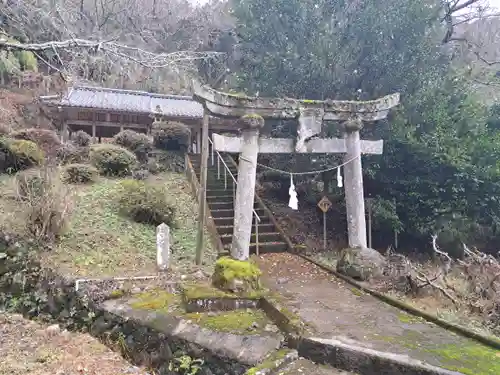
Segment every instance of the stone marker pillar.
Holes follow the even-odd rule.
[[[346,152],[344,159],[344,163],[348,163],[344,166],[345,194],[348,228],[348,235],[349,247],[353,248],[358,247],[367,248],[365,212],[363,181],[361,157],[361,152],[360,131],[363,125],[361,120],[357,119],[347,121],[344,125]]]
[[[163,223],[158,225],[156,229],[157,256],[157,266],[160,271],[165,271],[169,268],[170,264],[170,257],[171,253],[170,246],[170,230],[169,226]]]
[[[242,116],[237,125],[242,129],[242,147],[239,159],[237,188],[234,206],[235,213],[234,226],[231,249],[231,255],[234,259],[241,260],[248,260],[249,256],[249,250],[251,238],[255,192],[257,161],[259,146],[259,133],[264,125],[264,120],[260,115],[249,115]]]

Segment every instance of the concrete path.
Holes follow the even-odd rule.
[[[407,355],[421,361],[465,374],[482,375],[500,375],[500,352],[468,339],[462,337],[424,320],[407,314],[398,309],[361,292],[316,266],[294,255],[284,254],[267,254],[259,257],[259,263],[264,273],[264,280],[269,287],[285,297],[283,301],[289,309],[297,313],[300,317],[311,325],[315,336],[328,339],[334,338],[346,341],[354,340],[358,344],[375,350]]]

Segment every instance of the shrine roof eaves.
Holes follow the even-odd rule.
[[[154,114],[158,113],[157,108],[160,107],[162,115],[170,117],[191,118],[199,119],[203,118],[203,108],[201,104],[193,100],[190,96],[170,95],[151,93],[143,91],[139,91],[86,86],[75,86],[68,89],[68,90],[57,103],[57,105],[65,107],[76,107],[125,112],[130,112]],[[56,104],[56,102],[53,97],[40,97],[49,104]]]

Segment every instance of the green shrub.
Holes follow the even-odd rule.
[[[75,132],[72,137],[72,141],[78,146],[82,147],[86,147],[90,145],[92,142],[92,137],[88,134],[82,130],[78,130],[80,131]]]
[[[61,145],[61,142],[58,136],[54,131],[46,129],[36,128],[30,128],[12,132],[10,135],[11,138],[20,139],[30,141],[35,143],[44,151],[45,155],[52,156],[56,153],[58,149]]]
[[[90,151],[89,147],[79,147],[69,143],[65,143],[59,147],[56,154],[57,158],[61,164],[65,164],[82,163],[89,161],[89,151]]]
[[[143,181],[129,179],[121,182],[120,191],[118,201],[119,209],[122,214],[137,222],[157,225],[164,223],[170,226],[174,226],[175,215],[176,211],[175,206],[167,197],[166,191],[161,187],[149,184]]]
[[[150,158],[144,167],[152,174],[155,175],[165,171],[166,169],[165,167],[156,160],[155,159],[151,159]]]
[[[149,176],[150,172],[146,169],[140,168],[141,169],[134,170],[132,173],[132,178],[136,180],[146,180]]]
[[[12,156],[10,152],[10,144],[9,139],[4,137],[0,137],[0,171],[1,173],[8,172],[11,167],[12,161]]]
[[[176,151],[187,151],[190,143],[190,131],[189,127],[182,123],[176,122],[154,122],[152,128],[154,146],[161,149]]]
[[[108,144],[98,144],[96,145],[92,145],[90,149],[90,162],[98,169],[101,174],[111,176],[122,176],[129,175],[132,171],[137,162],[135,155],[126,149],[116,145]]]
[[[27,171],[19,173],[16,179],[18,187],[19,198],[25,202],[26,206],[26,229],[39,241],[53,241],[58,239],[65,231],[71,215],[73,207],[72,197],[69,189],[62,183],[60,171],[55,168],[46,168],[36,171]]]
[[[43,164],[44,158],[44,152],[39,148],[37,144],[31,141],[27,140],[16,139],[11,141],[10,146],[10,150],[15,159],[15,163],[19,169],[23,169]]]
[[[147,135],[143,134],[130,130],[124,130],[114,136],[113,141],[114,144],[121,146],[133,152],[140,161],[147,161],[148,154],[151,152],[153,146],[152,142]]]
[[[25,140],[13,139],[2,137],[0,137],[0,172],[15,172],[35,166],[41,165],[44,160],[44,152],[33,142]]]
[[[163,151],[156,154],[156,158],[157,162],[162,170],[180,173],[184,172],[185,166],[185,156],[183,152],[177,151]]]
[[[86,164],[68,164],[64,169],[63,174],[63,178],[64,182],[68,183],[77,184],[81,184],[94,182],[97,180],[99,172],[96,168],[90,165]]]

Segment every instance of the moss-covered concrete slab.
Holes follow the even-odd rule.
[[[236,360],[245,365],[253,366],[264,360],[267,356],[281,346],[283,339],[279,334],[258,335],[254,334],[237,334],[229,332],[218,331],[201,326],[188,319],[177,311],[176,316],[175,301],[177,296],[165,295],[163,299],[159,297],[153,300],[154,308],[149,308],[152,302],[145,297],[141,302],[147,304],[141,308],[137,305],[131,306],[136,303],[140,303],[140,298],[129,300],[108,300],[103,302],[102,306],[107,312],[118,315],[126,319],[132,319],[165,335],[167,340],[182,340],[190,342],[204,348],[215,355]]]
[[[288,309],[310,324],[315,336],[325,339],[341,336],[356,342],[361,346],[380,351],[405,355],[424,362],[468,375],[500,375],[500,355],[498,351],[453,333],[433,324],[414,317],[357,290],[319,268],[297,256],[273,254],[269,256],[263,256],[259,263],[265,285],[271,287],[272,291],[282,296],[282,302]]]

